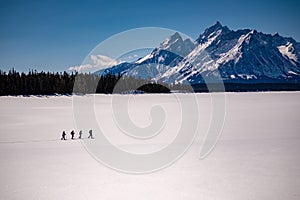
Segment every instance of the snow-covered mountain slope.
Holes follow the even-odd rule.
[[[167,72],[162,76],[162,80],[175,80],[181,82],[186,80],[193,84],[203,82],[203,76],[207,79],[213,79],[218,72],[224,81],[246,80],[267,81],[273,81],[284,80],[300,74],[300,65],[299,61],[300,53],[299,43],[291,38],[282,37],[277,34],[273,35],[260,33],[254,30],[247,29],[234,31],[229,30],[226,26],[222,26],[218,21],[215,25],[207,29],[201,34],[197,40],[199,44],[190,54],[186,56],[180,64]]]
[[[254,30],[247,29],[234,31],[229,30],[226,26],[222,26],[218,21],[215,25],[205,30],[196,41],[198,42],[198,46],[175,67],[167,71],[161,78],[161,80],[171,82],[175,81],[182,82],[186,80],[193,84],[204,82],[203,77],[208,80],[213,79],[218,72],[224,81],[241,81],[245,80],[268,81],[273,81],[284,80],[300,74],[300,62],[299,64],[300,51],[299,44],[291,38],[282,37],[277,34],[273,35],[260,33]]]
[[[117,65],[113,66],[109,68],[104,69],[96,71],[95,73],[101,75],[114,74],[118,74],[120,73],[122,75],[128,70],[133,67],[134,67],[135,64],[130,63],[126,62],[122,62],[124,63],[121,63]]]
[[[120,73],[129,76],[148,79],[149,78],[160,77],[167,71],[171,68],[175,66],[187,55],[195,48],[195,43],[188,39],[183,40],[179,33],[176,33],[171,36],[161,43],[159,47],[154,49],[151,53],[139,59],[135,62],[131,63],[122,63],[118,65],[102,70],[97,71],[96,73],[104,75],[109,73],[116,74]]]
[[[206,29],[198,38],[194,43],[188,39],[184,40],[177,32],[160,44],[161,45],[146,56],[138,60],[127,69],[128,75],[144,78],[152,78],[156,80],[167,82],[182,82],[187,81],[192,84],[202,83],[205,80],[214,80],[221,77],[225,81],[233,82],[236,81],[258,81],[266,82],[290,80],[300,75],[300,44],[291,38],[283,37],[277,33],[273,35],[261,33],[255,30],[245,29],[235,31],[231,30],[226,26],[222,26],[219,21],[216,24]]]
[[[179,55],[170,51],[158,48],[151,52],[150,54],[139,60],[135,63],[135,66],[128,70],[126,73],[129,76],[148,79],[149,78],[159,77],[161,76],[167,71],[178,64],[184,58]]]
[[[181,62],[183,58],[189,54],[195,47],[195,43],[188,39],[183,40],[179,33],[177,32],[171,36],[161,43],[159,47],[154,49],[151,53],[140,59],[135,62],[136,66],[127,71],[127,75],[130,76],[142,78],[156,78],[156,77],[160,78],[165,72],[174,67]]]

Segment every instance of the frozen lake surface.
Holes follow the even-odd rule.
[[[199,112],[200,118],[197,136],[193,144],[183,157],[168,168],[149,174],[135,175],[117,172],[97,162],[85,149],[81,140],[70,140],[70,131],[74,129],[78,138],[78,130],[73,117],[72,104],[72,97],[63,96],[53,97],[0,97],[0,157],[1,161],[0,180],[0,199],[31,199],[68,199],[72,200],[83,199],[129,199],[133,200],[148,199],[170,199],[174,200],[181,199],[229,199],[300,199],[300,92],[269,92],[267,93],[226,93],[226,118],[221,137],[214,149],[205,159],[199,160],[200,145],[206,132],[209,128],[209,121],[211,116],[210,94],[195,94],[199,105]],[[163,104],[169,114],[164,133],[148,141],[138,141],[123,134],[114,123],[112,115],[111,101],[112,95],[95,95],[95,113],[102,130],[110,141],[120,148],[128,151],[146,153],[152,152],[168,144],[176,135],[176,131],[180,126],[180,110],[171,95],[134,95],[129,103],[129,111],[132,121],[146,127],[151,121],[148,108],[154,103]],[[66,131],[68,140],[60,141],[62,130]],[[84,139],[88,136],[88,130],[84,130]]]

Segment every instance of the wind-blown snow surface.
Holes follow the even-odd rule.
[[[279,92],[281,93],[226,93],[226,103],[227,115],[222,135],[220,140],[211,154],[203,160],[198,159],[201,141],[207,128],[210,117],[210,94],[195,94],[199,102],[200,115],[199,132],[195,142],[185,155],[170,167],[152,174],[138,175],[123,174],[110,169],[98,163],[86,152],[79,140],[60,141],[61,131],[66,130],[68,134],[75,126],[72,114],[72,97],[0,97],[0,104],[1,111],[0,116],[1,123],[0,130],[0,157],[1,161],[0,180],[0,199],[99,199],[223,199],[300,199],[300,132],[300,93]],[[171,95],[134,95],[131,101],[130,110],[133,120],[140,124],[148,125],[149,117],[145,109],[154,102],[159,102],[165,105],[174,112],[168,117],[174,121],[174,126],[169,127],[169,135],[160,139],[163,144],[169,141],[173,136],[172,130],[178,129],[176,118],[179,114],[176,102]],[[110,105],[112,95],[96,95],[97,117],[104,131],[110,130],[108,137],[113,140],[118,138],[115,126],[110,118],[112,113]],[[128,143],[124,139],[116,142],[123,148],[136,151],[142,146],[135,142]],[[151,145],[142,150],[153,150],[158,143]],[[84,130],[84,138],[88,132]],[[188,96],[189,94],[179,94]]]

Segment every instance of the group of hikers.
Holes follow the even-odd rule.
[[[66,133],[64,130],[62,134],[61,140],[66,140]],[[88,138],[93,139],[94,139],[93,136],[92,130],[89,130],[89,134]],[[75,138],[74,139],[75,133],[73,129],[70,134],[71,135],[71,139],[74,140]],[[79,135],[78,139],[82,139],[82,138],[83,133],[81,129],[78,134],[79,134]]]

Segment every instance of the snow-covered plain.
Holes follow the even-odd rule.
[[[73,128],[78,133],[73,117],[72,104],[72,97],[63,96],[57,97],[0,97],[0,122],[0,158],[1,162],[0,179],[0,199],[72,199],[165,199],[223,199],[300,199],[300,92],[270,92],[266,93],[226,93],[226,118],[221,138],[210,155],[202,160],[198,160],[201,142],[206,131],[209,127],[210,111],[210,94],[196,94],[199,103],[200,117],[199,128],[197,138],[191,147],[182,158],[169,167],[154,173],[138,175],[127,174],[118,172],[106,167],[95,160],[85,149],[80,140],[73,140],[61,141],[60,137],[63,130],[67,131],[67,139],[71,138],[69,134]],[[131,151],[138,151],[141,145],[143,151],[154,151],[160,144],[151,143],[143,145],[125,140],[113,123],[110,103],[113,95],[96,95],[95,112],[98,120],[107,136],[121,148]],[[172,113],[168,118],[174,121],[170,129],[178,129],[178,123],[176,117],[180,113],[171,95],[135,95],[131,101],[130,110],[132,120],[139,124],[145,125],[149,124],[149,117],[143,108],[155,101],[163,102]],[[172,139],[173,135],[167,131],[165,135],[158,139],[163,145]],[[87,138],[87,130],[84,130],[84,137]]]

